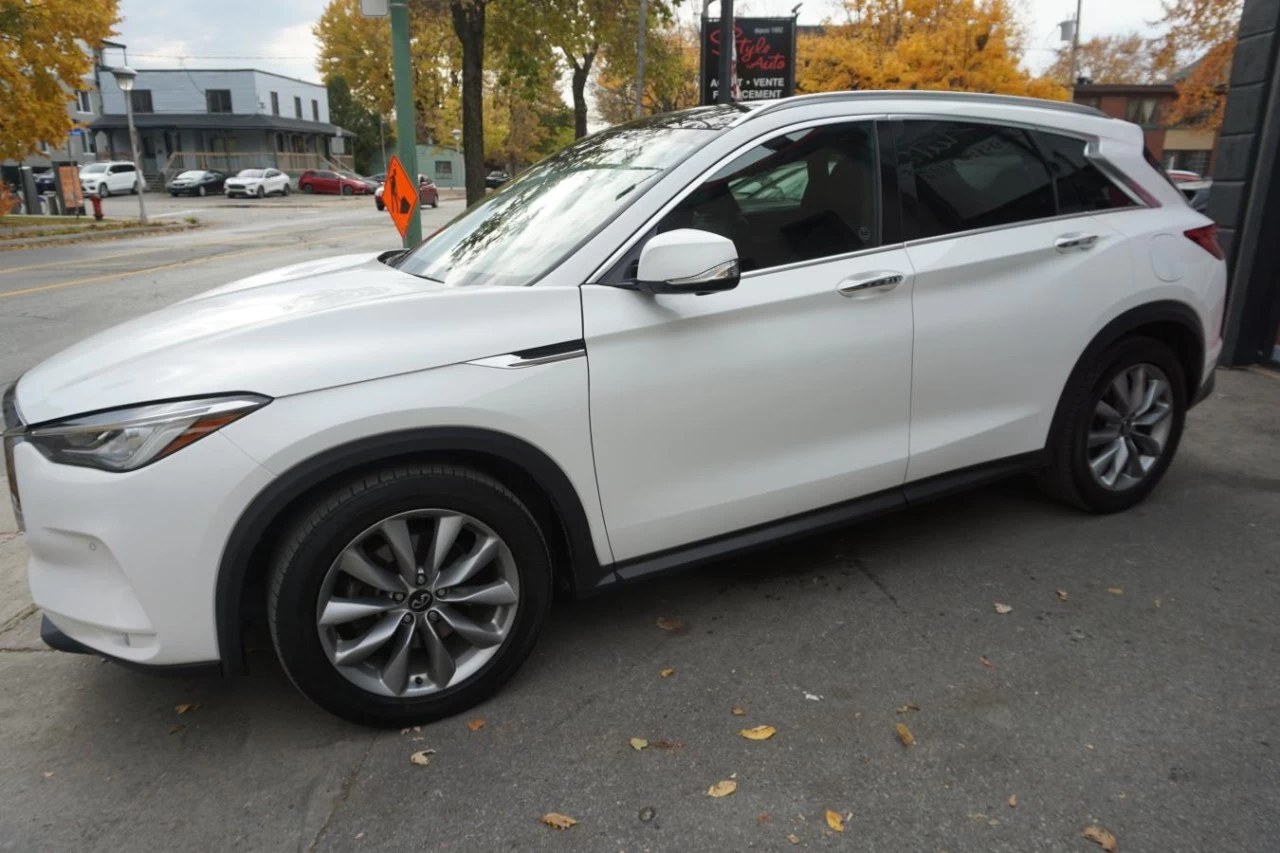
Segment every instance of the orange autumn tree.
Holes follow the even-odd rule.
[[[843,0],[844,21],[826,23],[820,34],[807,34],[799,38],[797,64],[797,90],[811,92],[857,89],[922,89],[985,92],[1065,99],[1068,92],[1052,79],[1032,76],[1020,66],[1022,29],[1009,0]]]
[[[1164,116],[1169,124],[1201,129],[1217,129],[1221,125],[1225,108],[1227,84],[1236,44],[1243,0],[1162,0],[1164,36],[1157,40],[1156,61],[1174,79],[1177,98]]]
[[[1149,40],[1136,32],[1095,37],[1080,43],[1077,61],[1077,76],[1087,78],[1096,84],[1149,84],[1159,82],[1169,76],[1159,64]],[[1045,73],[1048,77],[1066,84],[1071,76],[1071,46],[1064,44],[1057,49],[1055,60]]]

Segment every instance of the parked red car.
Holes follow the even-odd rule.
[[[419,187],[420,205],[435,208],[439,206],[439,194],[438,189],[432,180],[424,175],[419,175]],[[380,211],[385,209],[383,198],[384,184],[379,184],[374,194],[376,207]]]
[[[364,181],[356,178],[345,176],[333,171],[323,170],[306,170],[298,179],[299,190],[304,193],[322,193],[349,195],[364,194],[369,191],[369,185]]]

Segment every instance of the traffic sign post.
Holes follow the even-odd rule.
[[[419,212],[419,189],[416,181],[412,180],[398,157],[393,155],[387,173],[383,188],[383,202],[407,247],[416,244],[419,240],[410,241],[407,235],[410,228],[418,224]]]
[[[395,95],[398,157],[403,171],[407,170],[406,183],[411,191],[412,203],[410,217],[406,226],[400,228],[405,247],[411,247],[421,242],[421,229],[417,191],[417,180],[418,170],[416,144],[416,128],[412,82],[409,23],[407,0],[390,0],[390,16],[393,57],[394,89]]]

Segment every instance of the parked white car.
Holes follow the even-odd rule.
[[[234,177],[226,179],[224,186],[224,192],[227,197],[250,197],[263,198],[268,195],[277,194],[287,196],[291,191],[291,183],[288,175],[274,168],[242,170]]]
[[[583,595],[900,508],[1018,472],[1035,472],[1050,492],[1091,513],[1124,511],[1152,492],[1174,458],[1188,408],[1209,394],[1219,350],[1227,274],[1212,222],[1194,210],[1144,153],[1142,129],[1082,106],[995,96],[918,92],[852,92],[698,109],[638,121],[588,137],[531,169],[414,249],[320,259],[239,280],[90,338],[27,372],[4,397],[9,485],[32,552],[28,578],[50,645],[146,666],[242,671],[246,620],[262,613],[288,676],[314,702],[351,720],[398,727],[460,712],[496,690],[531,652],[557,587]]]
[[[122,161],[105,161],[92,163],[82,166],[79,171],[82,192],[87,195],[98,195],[104,198],[116,193],[137,193],[143,186],[142,177],[134,163]]]

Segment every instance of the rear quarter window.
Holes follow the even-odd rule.
[[[1108,179],[1086,156],[1086,143],[1081,139],[1040,131],[1038,138],[1053,177],[1058,197],[1059,213],[1067,214],[1131,207],[1135,204],[1128,195]]]

